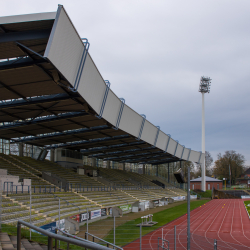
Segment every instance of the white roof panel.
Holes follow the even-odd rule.
[[[55,19],[56,15],[56,12],[47,12],[45,13],[38,13],[32,14],[20,15],[8,16],[0,17],[0,24],[18,23],[25,22],[37,21],[46,20],[51,20]]]

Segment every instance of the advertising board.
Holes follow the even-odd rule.
[[[87,221],[85,220],[89,219],[89,213],[83,213],[81,214],[80,215],[80,222]]]
[[[80,222],[81,216],[80,214],[76,214],[78,215],[74,215],[69,218],[72,219],[78,222]]]
[[[40,227],[40,228],[52,233],[55,233],[56,223],[57,222],[53,222],[45,225],[41,226]],[[42,234],[38,232],[32,229],[32,231],[37,233]]]
[[[108,209],[108,215],[112,215],[112,207],[111,207],[109,208]]]
[[[131,210],[132,207],[131,204],[127,204],[129,205],[124,205],[118,206],[123,212]]]
[[[190,199],[197,199],[197,195],[190,195]]]
[[[89,219],[94,219],[100,217],[101,217],[101,209],[96,210],[92,211],[91,212],[91,218]]]
[[[250,195],[244,195],[246,196],[241,196],[242,199],[250,199]]]
[[[106,216],[107,214],[107,209],[106,208],[102,208],[101,211],[101,216]]]
[[[186,198],[186,196],[178,196],[176,197],[171,197],[172,199],[177,201],[178,200],[179,201],[187,199]]]

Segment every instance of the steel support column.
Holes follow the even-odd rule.
[[[23,143],[19,143],[18,146],[19,152],[19,156],[22,157],[23,157],[23,145],[24,147]]]
[[[55,161],[55,149],[51,149],[50,152],[50,161],[53,162]]]

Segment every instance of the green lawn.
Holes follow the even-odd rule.
[[[187,213],[187,204],[184,204],[170,208],[167,209],[157,213],[154,213],[153,217],[153,221],[159,222],[155,225],[151,227],[142,227],[142,235],[144,235],[150,232],[155,230],[160,227],[170,222]],[[139,238],[140,234],[140,228],[136,226],[137,224],[141,223],[141,219],[139,216],[139,218],[135,220],[129,221],[121,225],[116,228],[116,241],[116,245],[123,246],[129,243],[138,238]],[[208,202],[210,200],[198,200],[194,201],[191,201],[190,209],[192,210]],[[113,243],[114,233],[112,229],[106,238],[103,239],[107,241]]]
[[[244,201],[244,203],[247,209],[249,216],[250,214],[250,201]],[[248,207],[248,205],[249,205],[249,206]]]

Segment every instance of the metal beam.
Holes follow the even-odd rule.
[[[149,161],[154,159],[155,158],[159,157],[163,157],[166,155],[162,153],[160,155],[158,151],[158,154],[152,156],[146,157],[141,157],[139,158],[134,156],[134,158],[130,158],[127,160],[122,161],[116,160],[114,161],[123,162],[134,162],[138,163],[142,162],[146,162],[146,160]]]
[[[113,141],[118,140],[125,139],[130,137],[130,135],[119,135],[121,136],[116,136],[109,138],[101,138],[89,140],[88,141],[84,140],[72,142],[59,144],[48,146],[45,148],[50,149],[64,147],[71,147],[85,145],[83,146],[95,143],[99,143]]]
[[[21,58],[20,60],[18,59],[14,61],[10,60],[11,61],[5,61],[0,63],[0,71],[3,71],[11,69],[26,67],[31,67],[37,64],[47,62],[46,60],[41,58],[37,60],[32,60],[31,58],[27,57],[25,58]]]
[[[138,152],[139,150],[139,152],[152,149],[156,149],[153,147],[147,147],[149,148],[145,148],[141,149],[143,148],[131,149],[122,151],[118,151],[112,152],[105,154],[106,153],[96,154],[90,155],[87,157],[95,157],[97,158],[105,156],[111,157],[119,154],[124,154],[133,153],[131,154]]]
[[[168,163],[180,161],[180,159],[176,158],[177,159],[171,158],[165,158],[167,159],[163,160],[162,159],[158,161],[157,160],[155,161],[147,162],[143,163],[145,162],[141,162],[141,164],[147,164],[158,165]]]
[[[124,155],[116,157],[101,158],[104,160],[118,161],[123,158],[129,159],[133,159],[137,158],[138,160],[138,157],[142,156],[145,156],[147,158],[151,158],[151,156],[156,155],[161,155],[158,153],[161,153],[161,151],[156,151],[158,152],[152,152],[137,154]],[[145,157],[141,157],[143,158]]]
[[[0,43],[14,42],[18,41],[31,40],[35,40],[40,39],[49,38],[49,37],[51,30],[52,29],[47,29],[45,30],[37,30],[29,31],[15,32],[11,32],[3,34],[0,37]]]
[[[38,125],[44,123],[46,123],[60,120],[72,118],[89,115],[89,114],[83,111],[81,112],[69,112],[62,114],[58,114],[58,116],[52,115],[44,117],[40,117],[30,121],[16,122],[9,122],[8,125],[4,125],[0,126],[0,130],[4,130],[13,129],[26,126],[37,124]]]
[[[97,152],[103,152],[107,150],[118,149],[126,147],[137,146],[144,144],[147,144],[144,142],[139,141],[141,142],[135,142],[122,144],[118,144],[109,146],[105,146],[101,147],[84,150],[80,151],[84,154],[82,155],[87,155],[88,153]]]
[[[0,103],[0,110],[12,108],[27,106],[41,104],[55,102],[66,100],[77,97],[79,97],[79,94],[74,94],[70,95],[63,93],[59,94],[57,94],[46,96],[36,97],[32,97],[21,100],[8,101]],[[1,81],[0,83],[1,85]]]
[[[102,125],[104,126],[99,126],[90,128],[86,128],[71,130],[63,132],[58,132],[47,134],[46,134],[39,136],[32,136],[27,138],[16,140],[14,141],[17,142],[27,142],[40,140],[47,139],[51,139],[56,138],[61,136],[74,135],[86,133],[98,131],[109,129],[110,129],[110,127],[106,125]]]

